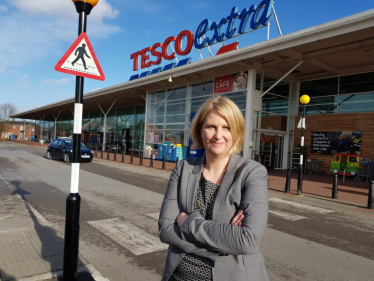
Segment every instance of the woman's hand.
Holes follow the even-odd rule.
[[[187,214],[183,212],[182,212],[177,216],[176,220],[178,227],[181,227],[184,222],[188,217],[188,214]]]
[[[241,226],[242,224],[242,222],[244,218],[243,210],[239,210],[238,212],[233,219],[232,218],[231,224],[237,226]]]

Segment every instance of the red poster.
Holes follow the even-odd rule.
[[[238,91],[243,91],[247,89],[247,76],[248,78],[247,72],[242,72],[234,74],[228,75],[227,75],[215,78],[214,81],[214,94],[219,94]]]
[[[231,92],[232,88],[232,75],[225,75],[227,76],[222,76],[214,79],[214,94],[224,93],[229,92]]]

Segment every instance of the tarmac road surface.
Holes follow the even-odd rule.
[[[80,219],[80,253],[83,263],[91,265],[105,278],[112,281],[135,280],[160,280],[167,252],[167,246],[158,240],[157,221],[158,215],[170,172],[127,164],[123,164],[95,158],[92,163],[81,163],[79,193],[82,199]],[[362,211],[355,207],[307,196],[297,197],[286,196],[281,193],[270,192],[270,210],[268,227],[262,240],[262,247],[270,280],[358,280],[362,281],[374,279],[374,213]],[[58,160],[46,160],[45,155],[46,147],[34,147],[0,141],[0,197],[7,198],[17,195],[24,200],[46,220],[60,237],[64,237],[65,201],[70,189],[70,165]],[[0,214],[0,226],[5,224],[8,215]],[[2,266],[0,258],[0,271]]]

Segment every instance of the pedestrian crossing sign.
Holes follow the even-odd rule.
[[[76,40],[60,60],[56,65],[54,70],[61,72],[78,76],[104,81],[105,77],[96,56],[91,44],[86,33],[82,32]]]

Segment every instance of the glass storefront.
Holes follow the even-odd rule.
[[[213,96],[213,81],[208,81],[190,85],[173,89],[169,89],[148,94],[147,103],[147,110],[146,144],[156,149],[159,144],[166,142],[173,144],[178,144],[189,145],[189,130],[191,121],[193,117],[204,102]],[[237,92],[229,93],[223,95],[233,100],[241,110],[244,116],[246,101],[246,91],[241,91]]]
[[[374,72],[369,73],[359,74],[309,81],[301,82],[300,95],[309,95],[311,99],[309,104],[306,107],[306,114],[324,114],[347,113],[372,112],[374,111],[374,109],[372,105],[374,100]],[[299,114],[301,114],[302,106],[299,106]]]
[[[141,106],[113,109],[108,114],[106,120],[106,142],[109,143],[123,145],[125,137],[128,137],[127,148],[130,149],[143,149],[144,139],[145,105]],[[87,144],[91,135],[98,135],[100,142],[103,140],[104,115],[98,111],[96,112],[84,113],[82,121],[82,142]],[[54,137],[55,129],[55,121],[48,121],[36,120],[35,131],[35,135],[37,135],[37,140],[51,141]],[[56,137],[70,137],[73,133],[73,115],[70,117],[60,117],[56,123]]]

